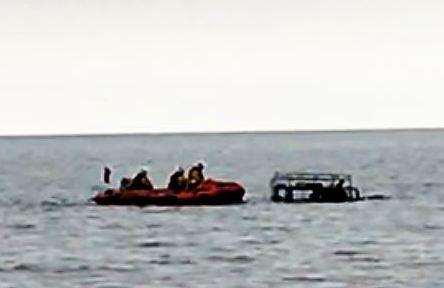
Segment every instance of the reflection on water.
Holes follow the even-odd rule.
[[[444,195],[444,132],[422,132],[332,133],[160,136],[0,139],[0,287],[262,287],[444,287],[444,251],[443,237]],[[98,207],[87,201],[100,186],[98,180],[103,164],[115,167],[114,182],[136,171],[142,165],[148,165],[155,184],[164,185],[169,172],[177,165],[188,166],[197,160],[205,160],[208,165],[208,173],[222,179],[239,179],[248,189],[249,203],[238,206],[216,207]],[[385,194],[394,197],[390,200],[337,204],[283,205],[269,202],[268,181],[276,169],[347,172],[355,175],[358,185],[368,194]]]

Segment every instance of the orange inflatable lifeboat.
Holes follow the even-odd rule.
[[[99,205],[135,205],[139,206],[152,205],[219,205],[238,204],[244,202],[245,189],[239,184],[232,182],[225,182],[208,179],[201,184],[200,188],[195,191],[179,191],[175,192],[167,189],[139,190],[131,190],[109,189],[99,193],[91,199]]]

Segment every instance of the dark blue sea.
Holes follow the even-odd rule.
[[[361,132],[229,134],[9,138],[0,138],[0,287],[68,287],[191,287],[444,287],[444,131],[386,131],[382,132]],[[102,167],[107,164],[114,169],[113,180],[116,186],[122,176],[132,175],[142,168],[147,168],[156,186],[164,186],[169,173],[178,165],[188,167],[201,159],[207,164],[206,174],[212,178],[238,181],[246,187],[248,204],[220,207],[102,207],[88,201],[95,191],[104,188],[100,181]],[[385,201],[368,201],[340,204],[279,204],[270,202],[269,180],[277,170],[340,172],[353,174],[364,195],[381,194],[393,197]]]

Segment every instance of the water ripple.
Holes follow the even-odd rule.
[[[7,226],[10,228],[22,230],[22,229],[26,230],[27,229],[32,229],[36,228],[36,225],[32,224],[27,224],[24,223],[20,224],[16,224]]]
[[[100,266],[96,269],[104,271],[123,272],[132,272],[138,270],[135,266],[131,265],[123,264],[108,264]]]
[[[240,255],[229,257],[230,256],[226,256],[214,255],[216,256],[211,256],[206,259],[210,261],[221,262],[234,263],[247,264],[255,261],[255,258],[245,255]]]
[[[343,256],[353,256],[363,254],[363,253],[359,251],[349,250],[338,250],[333,253],[334,255]]]
[[[301,276],[293,276],[283,277],[282,280],[286,282],[325,282],[328,280],[324,277],[319,275],[303,275]]]
[[[171,242],[153,241],[145,241],[147,242],[142,242],[137,244],[137,247],[144,248],[152,248],[165,247],[169,248],[173,247],[177,247],[177,244]]]
[[[44,268],[43,267],[36,264],[30,263],[21,263],[13,266],[11,270],[18,271],[28,272],[39,273],[44,272]]]

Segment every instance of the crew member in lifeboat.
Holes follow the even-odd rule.
[[[120,189],[123,190],[127,190],[131,185],[132,179],[128,177],[125,177],[121,179],[120,185]]]
[[[148,177],[148,174],[146,170],[141,170],[131,181],[131,182],[127,187],[126,189],[131,190],[153,190],[154,188],[151,182]]]
[[[170,177],[169,183],[168,185],[168,189],[171,190],[175,192],[186,190],[187,186],[187,180],[185,176],[185,172],[182,167],[179,167]]]
[[[203,173],[204,166],[202,163],[198,163],[197,165],[192,167],[188,172],[188,184],[187,186],[188,190],[193,191],[197,190],[205,180]]]

